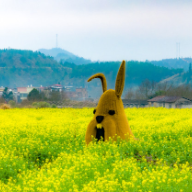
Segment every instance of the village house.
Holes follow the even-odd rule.
[[[184,97],[176,96],[158,96],[148,100],[148,105],[151,107],[157,107],[174,108],[192,108],[192,100],[189,99]]]
[[[8,87],[8,92],[12,92],[13,94],[14,99],[17,103],[20,98],[20,94],[18,93],[16,88],[11,89],[9,88]],[[0,97],[2,97],[3,96],[3,92],[5,88],[6,87],[1,86],[0,89]]]
[[[24,87],[17,87],[13,92],[15,99],[14,99],[15,101],[20,103],[23,100],[27,99],[28,94],[35,88],[36,89],[40,92],[44,92],[46,97],[48,98],[50,97],[50,93],[54,91],[62,92],[63,91],[69,99],[73,100],[84,101],[88,98],[88,94],[86,88],[76,88],[72,86],[63,86],[59,84],[55,84],[50,86],[44,87],[43,86],[37,87],[30,86]],[[4,87],[0,87],[0,95],[4,94],[3,93]]]
[[[64,92],[64,89],[61,84],[53,84],[53,85],[45,87],[44,87],[41,85],[40,87],[36,88],[41,94],[42,91],[45,95],[45,97],[50,98],[50,93],[56,91],[56,92],[60,92],[60,94],[63,90]]]
[[[36,88],[31,86],[33,85],[26,87],[17,87],[17,92],[19,96],[21,101],[27,99],[28,94],[32,91],[32,89]]]
[[[40,92],[44,92],[46,97],[49,98],[50,96],[50,92],[57,91],[61,92],[63,91],[69,99],[74,100],[82,101],[86,100],[87,97],[88,99],[88,94],[86,88],[76,88],[72,86],[64,86],[63,88],[63,86],[59,84],[55,84],[47,87],[41,87],[37,88]]]
[[[53,91],[57,91],[62,92],[63,88],[61,84],[55,84],[51,86],[50,85],[50,90]]]

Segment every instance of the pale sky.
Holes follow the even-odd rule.
[[[176,43],[180,42],[180,57],[192,57],[192,0],[0,0],[0,49],[9,48],[35,50],[42,48],[50,49],[56,47],[56,34],[58,34],[58,47],[59,47],[79,56],[95,61],[116,60],[137,60],[141,61],[148,60],[159,60],[169,58],[175,58],[177,53],[176,48]]]

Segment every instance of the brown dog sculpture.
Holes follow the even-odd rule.
[[[116,140],[118,135],[121,139],[129,139],[132,137],[134,138],[133,134],[129,126],[129,124],[124,110],[123,103],[121,99],[122,92],[123,92],[125,77],[125,61],[123,60],[118,72],[116,80],[115,89],[116,90],[111,89],[107,90],[107,83],[104,74],[100,73],[96,74],[92,76],[88,79],[88,82],[95,78],[100,78],[102,83],[103,93],[101,96],[97,106],[93,113],[94,113],[93,119],[92,119],[87,128],[85,138],[87,144],[88,144],[92,141],[92,137],[96,138],[98,140],[103,139],[104,141],[109,140],[109,138]]]

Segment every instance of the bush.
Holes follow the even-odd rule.
[[[8,103],[12,108],[15,107],[16,107],[16,102],[14,100],[10,100]]]
[[[51,106],[49,103],[45,102],[41,101],[43,102],[33,102],[32,106],[36,108],[50,108]]]
[[[56,104],[52,104],[51,108],[52,107],[53,108],[57,108]]]
[[[2,104],[0,107],[0,109],[10,109],[11,108],[10,105],[6,104]]]
[[[20,106],[23,107],[27,107],[31,105],[32,103],[33,102],[26,100],[28,99],[25,99],[21,101]]]
[[[37,107],[38,106],[38,102],[34,102],[33,101],[32,106]]]

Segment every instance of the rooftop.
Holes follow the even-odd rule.
[[[151,99],[148,100],[148,102],[161,102],[172,103],[180,99],[180,98],[184,98],[185,97],[175,96],[159,96],[155,97]],[[185,98],[186,99],[190,100],[191,99]]]

